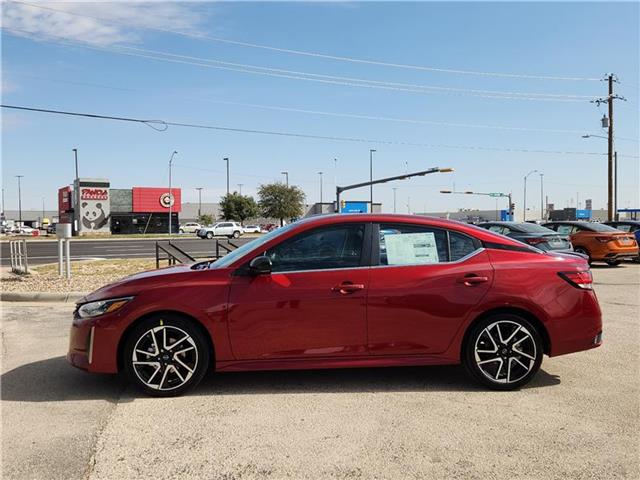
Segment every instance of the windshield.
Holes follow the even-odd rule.
[[[540,225],[531,223],[523,223],[512,226],[517,230],[521,232],[532,233],[555,233],[554,231]]]
[[[249,252],[285,233],[295,224],[291,223],[286,226],[276,229],[264,235],[246,243],[223,257],[210,264],[209,268],[225,268]]]

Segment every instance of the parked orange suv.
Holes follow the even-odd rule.
[[[604,224],[581,221],[559,221],[544,224],[544,226],[564,235],[569,235],[575,252],[582,253],[589,256],[589,261],[602,261],[611,266],[619,265],[625,259],[632,260],[638,256],[638,245],[633,234],[626,233]]]

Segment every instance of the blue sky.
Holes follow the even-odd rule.
[[[222,43],[195,37],[202,35],[282,48],[360,59],[467,71],[584,78],[597,78],[614,71],[621,80],[615,89],[629,101],[616,103],[616,122],[620,207],[639,207],[638,112],[639,57],[638,3],[183,3],[111,3],[99,4],[39,3],[77,15],[9,3],[3,5],[2,64],[2,102],[8,104],[240,128],[418,143],[432,146],[343,142],[170,127],[162,133],[140,124],[2,111],[2,169],[7,209],[17,208],[16,174],[23,174],[23,208],[41,208],[43,196],[49,209],[55,205],[57,188],[71,182],[74,175],[72,148],[79,148],[81,176],[110,178],[113,187],[159,186],[168,184],[168,156],[177,149],[173,182],[183,188],[183,201],[197,201],[196,187],[203,187],[203,201],[217,201],[225,189],[223,156],[231,157],[231,187],[253,195],[259,184],[284,179],[280,172],[288,170],[290,182],[303,188],[310,203],[319,200],[319,171],[324,171],[325,201],[330,200],[336,176],[340,185],[368,179],[369,149],[374,147],[374,176],[387,176],[437,166],[454,166],[455,174],[438,174],[375,188],[375,200],[383,202],[385,212],[393,209],[393,187],[397,187],[398,212],[457,210],[461,208],[496,208],[493,198],[441,195],[439,189],[513,192],[518,211],[522,208],[523,176],[534,168],[544,173],[545,193],[556,207],[575,206],[576,199],[593,198],[594,208],[606,208],[606,156],[586,154],[607,152],[604,138],[581,139],[582,133],[605,135],[598,124],[606,107],[597,107],[587,99],[607,94],[605,82],[587,80],[558,80],[439,72],[333,60]],[[203,59],[384,82],[385,89],[267,76],[193,65]],[[184,64],[114,53],[125,47],[196,57]],[[524,100],[503,94],[478,96],[467,89],[562,95]],[[528,203],[539,207],[539,176],[530,176]],[[405,88],[395,89],[390,82],[466,90],[462,92]],[[584,153],[580,154],[540,153],[478,149],[470,147]],[[347,199],[367,199],[368,190],[350,192]],[[396,118],[403,121],[356,118],[338,115]],[[272,107],[323,112],[316,114],[279,110]],[[470,128],[411,121],[476,125]],[[149,29],[180,30],[188,37]]]

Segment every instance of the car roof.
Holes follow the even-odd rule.
[[[366,213],[337,213],[331,214],[317,215],[298,220],[295,224],[305,228],[315,226],[355,222],[400,223],[408,223],[419,224],[439,228],[455,230],[475,237],[481,240],[509,245],[522,245],[516,240],[500,235],[478,226],[454,220],[450,220],[436,217],[418,215],[396,214]]]
[[[611,224],[634,225],[640,225],[640,221],[636,220],[619,220],[615,221],[612,221],[602,222],[609,225]]]

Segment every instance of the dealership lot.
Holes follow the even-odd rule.
[[[530,385],[518,392],[489,392],[472,385],[459,367],[400,368],[299,372],[269,372],[210,375],[193,393],[181,398],[157,399],[141,396],[118,377],[85,374],[68,366],[64,360],[72,305],[2,303],[2,430],[4,478],[208,478],[212,479],[291,478],[558,478],[640,478],[639,451],[640,364],[639,345],[640,264],[626,264],[618,268],[594,267],[595,286],[603,311],[605,344],[599,349],[545,360],[541,371]]]

